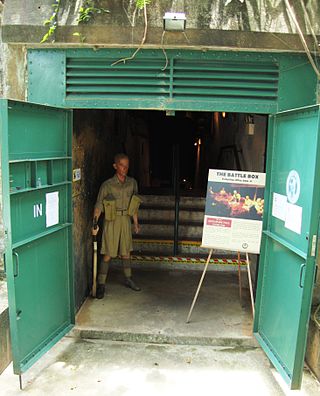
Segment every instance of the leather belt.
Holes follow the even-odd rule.
[[[128,210],[126,209],[122,210],[118,210],[117,208],[116,213],[118,216],[123,216],[128,215]]]

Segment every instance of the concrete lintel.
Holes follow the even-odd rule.
[[[174,46],[187,48],[200,47],[220,47],[240,49],[251,49],[269,51],[288,51],[295,52],[304,50],[297,34],[269,33],[209,30],[188,29],[185,34],[181,33],[166,32],[161,43],[163,30],[160,28],[149,28],[147,39],[145,46],[155,46],[159,47],[162,45],[166,48]],[[55,47],[64,45],[99,46],[136,46],[140,45],[143,34],[143,27],[130,28],[121,26],[85,26],[80,29],[76,26],[62,26],[57,29],[54,42],[42,44],[41,46],[45,46],[49,45]],[[40,45],[40,41],[46,32],[45,28],[40,26],[12,25],[4,25],[2,29],[2,36],[3,42],[12,44],[15,43]],[[72,34],[78,31],[85,38],[84,43],[80,43],[79,37]],[[310,48],[312,48],[312,37],[307,37],[310,41]]]

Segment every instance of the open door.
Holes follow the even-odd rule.
[[[74,323],[73,278],[72,255],[71,160],[71,112],[59,109],[27,103],[0,100],[1,120],[1,141],[3,212],[5,231],[5,258],[8,292],[11,338],[14,372],[19,375],[25,371],[70,329]]]
[[[267,179],[261,255],[256,302],[256,313],[254,325],[254,332],[259,342],[271,361],[292,389],[299,389],[301,384],[309,319],[315,275],[315,261],[319,220],[320,170],[319,156],[320,152],[319,137],[319,106],[313,106],[277,114],[270,119],[268,142]]]

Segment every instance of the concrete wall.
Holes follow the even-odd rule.
[[[166,11],[185,12],[187,17],[187,38],[181,34],[167,34],[165,42],[174,45],[228,45],[224,40],[230,40],[228,46],[233,40],[233,46],[244,47],[252,45],[250,36],[259,48],[269,48],[281,45],[279,38],[271,35],[265,36],[265,33],[290,34],[297,32],[283,1],[271,2],[267,0],[248,0],[244,2],[220,0],[153,0],[153,4],[148,7],[148,34],[147,43],[160,45],[162,31],[163,17]],[[79,9],[83,1],[66,0],[61,2],[58,22],[59,26],[55,35],[55,42],[77,42],[78,38],[71,35],[78,29],[86,36],[88,43],[123,44],[133,44],[141,41],[144,22],[143,12],[136,9],[134,0],[100,0],[98,6],[109,9],[110,13],[102,13],[95,16],[89,22],[78,26],[77,20]],[[49,18],[52,13],[52,0],[45,0],[40,3],[34,0],[11,0],[5,3],[5,19],[4,36],[5,41],[18,42],[39,42],[47,29],[43,27],[43,21]],[[306,15],[299,2],[291,1],[303,32],[311,33],[307,18],[307,14],[315,32],[319,34],[320,30],[319,17],[319,2],[315,0],[308,0],[306,7]],[[287,35],[284,39],[286,44],[294,45],[294,38]],[[260,33],[254,37],[251,32]],[[28,10],[22,13],[17,10]]]
[[[73,169],[81,169],[81,180],[73,183],[73,213],[74,217],[73,238],[75,277],[75,289],[76,309],[79,309],[83,301],[89,293],[92,285],[92,242],[91,231],[94,206],[101,183],[114,174],[113,163],[114,155],[119,152],[127,152],[130,156],[130,174],[137,177],[136,173],[139,172],[139,164],[135,158],[136,151],[134,142],[135,138],[132,132],[140,123],[139,119],[129,116],[127,111],[79,110],[74,110],[73,140]]]
[[[9,316],[7,298],[7,291],[6,282],[2,280],[0,276],[0,375],[4,369],[10,364],[11,360],[10,336],[9,331]]]
[[[93,110],[76,110],[74,114],[73,143],[73,169],[81,168],[81,180],[73,183],[73,204],[74,222],[73,233],[75,277],[75,289],[76,309],[78,309],[89,292],[91,285],[92,245],[92,240],[91,233],[93,209],[100,183],[112,174],[112,156],[114,153],[116,143],[111,137],[114,130],[114,125],[115,119],[114,112],[101,112]]]

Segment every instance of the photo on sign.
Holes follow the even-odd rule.
[[[260,186],[232,183],[228,183],[212,181],[208,181],[208,186],[205,212],[207,216],[212,216],[228,218],[239,218],[249,220],[262,220],[264,205],[264,187],[260,185]]]

